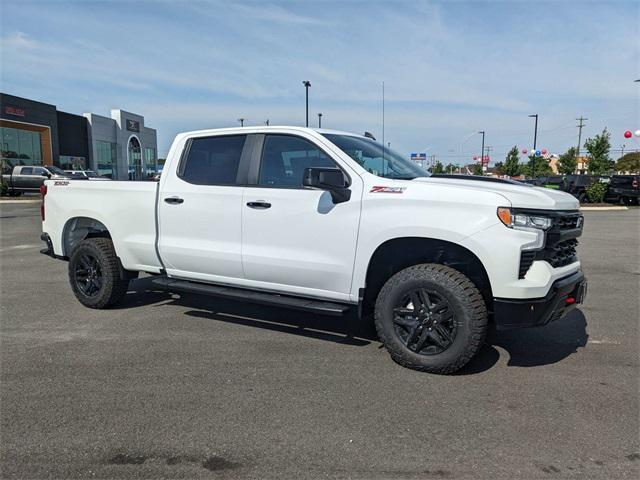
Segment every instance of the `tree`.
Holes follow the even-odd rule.
[[[473,165],[472,171],[473,175],[482,176],[483,174],[482,162],[481,164],[480,162]]]
[[[496,162],[496,163],[494,166],[494,170],[497,175],[504,175],[504,163],[502,162]]]
[[[558,173],[566,175],[574,174],[577,166],[577,151],[576,147],[570,147],[567,152],[561,155],[558,160]]]
[[[444,167],[440,161],[436,161],[436,162],[433,167],[432,167],[428,170],[433,174],[440,174],[445,173]]]
[[[616,164],[616,170],[622,172],[636,173],[640,173],[640,152],[631,152],[633,153],[628,153],[623,156],[619,158]]]
[[[613,163],[609,156],[610,148],[611,150],[610,139],[610,134],[606,128],[601,133],[592,138],[588,138],[585,142],[584,146],[588,153],[588,169],[590,174],[597,175],[601,175],[607,173],[613,169]]]
[[[521,166],[519,162],[519,152],[517,146],[514,146],[508,153],[505,160],[503,170],[503,174],[512,177],[519,176],[521,173]]]
[[[529,161],[525,164],[521,164],[521,172],[527,177],[532,178],[534,177],[533,173],[535,173],[535,178],[536,177],[553,175],[553,171],[550,165],[548,160],[541,156],[529,155]],[[534,161],[535,163],[535,172],[534,171]]]
[[[445,172],[451,174],[456,172],[458,168],[459,167],[451,163],[449,163],[445,168]]]

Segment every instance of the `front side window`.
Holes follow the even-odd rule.
[[[247,135],[235,135],[231,136],[222,136],[198,138],[192,139],[185,162],[179,175],[182,179],[190,183],[200,185],[235,185],[237,178],[239,165],[245,141]]]
[[[312,167],[335,168],[336,164],[318,147],[312,143],[299,137],[284,135],[267,135],[264,144],[258,184],[263,186],[303,188],[302,182],[305,169]]]
[[[21,169],[20,173],[23,175],[32,175],[33,173],[33,168],[31,167],[25,167]]]
[[[324,136],[358,163],[369,172],[380,177],[394,179],[402,179],[411,180],[415,178],[431,176],[428,172],[420,167],[410,160],[371,139],[362,137],[337,134],[325,134]]]

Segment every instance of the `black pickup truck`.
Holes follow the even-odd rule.
[[[27,192],[39,192],[41,186],[45,180],[62,178],[69,179],[71,176],[59,168],[54,166],[14,166],[10,173],[1,175],[3,182],[7,184],[8,190],[8,194],[12,196],[17,196]]]
[[[605,197],[605,201],[612,203],[623,203],[627,205],[638,205],[640,196],[640,175],[612,175],[608,190]]]

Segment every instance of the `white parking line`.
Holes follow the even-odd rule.
[[[36,200],[0,200],[0,204],[32,204],[39,203],[42,201],[38,199]]]
[[[39,244],[20,244],[22,245],[17,245],[8,247],[0,248],[0,252],[3,252],[13,250],[19,250],[37,248],[39,248],[43,245]]]

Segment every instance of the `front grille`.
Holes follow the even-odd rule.
[[[544,250],[530,251],[522,251],[520,261],[518,278],[523,279],[534,261],[538,260],[542,260],[546,261],[554,268],[565,266],[577,261],[577,257],[576,248],[579,242],[575,239],[570,239],[551,246],[547,246]]]
[[[545,254],[544,260],[546,260],[555,268],[564,266],[572,263],[577,260],[576,248],[579,242],[575,239],[570,239],[559,243],[552,247],[548,247],[543,250]]]
[[[554,221],[554,227],[559,229],[560,231],[565,230],[573,229],[578,227],[579,221],[582,216],[578,214],[572,214],[570,215],[564,215],[557,217]]]

